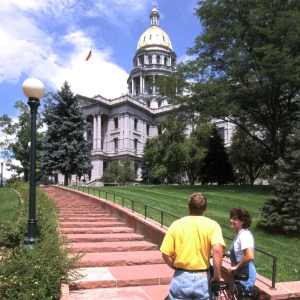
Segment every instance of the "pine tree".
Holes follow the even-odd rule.
[[[278,161],[279,169],[277,176],[272,185],[275,192],[275,197],[266,202],[262,211],[262,219],[260,223],[261,226],[270,231],[289,233],[300,235],[300,123],[293,134],[290,135],[288,139],[289,146],[288,147],[288,154],[285,158]]]
[[[73,174],[80,176],[89,172],[91,168],[89,143],[84,139],[84,134],[86,125],[85,121],[82,117],[81,111],[77,99],[73,94],[67,82],[65,82],[60,91],[55,94],[50,94],[44,115],[45,122],[47,126],[47,130],[44,142],[44,150],[42,163],[44,172],[49,175],[53,175],[58,172],[62,173],[65,176],[64,183],[66,186],[70,177]]]
[[[202,183],[214,183],[223,184],[228,183],[233,181],[233,169],[229,159],[228,155],[224,146],[224,142],[218,133],[217,129],[213,128],[211,137],[208,142],[208,151],[206,156],[204,160],[204,164],[202,168]]]

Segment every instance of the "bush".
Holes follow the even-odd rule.
[[[66,250],[63,249],[61,240],[58,234],[57,227],[57,217],[55,207],[52,201],[50,201],[45,194],[40,191],[37,192],[38,205],[37,209],[38,213],[39,239],[32,249],[23,246],[24,233],[27,225],[25,219],[28,201],[27,196],[28,192],[24,184],[16,184],[15,187],[20,193],[24,200],[17,227],[13,236],[15,236],[14,243],[11,243],[12,248],[6,258],[0,262],[0,299],[29,300],[41,299],[46,300],[55,299],[59,299],[60,285],[62,281],[68,281],[68,274],[75,260],[68,259]]]

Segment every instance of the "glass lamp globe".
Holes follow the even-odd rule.
[[[29,98],[31,98],[39,100],[44,94],[44,84],[39,80],[35,78],[29,78],[25,80],[23,84],[23,91],[25,95]]]

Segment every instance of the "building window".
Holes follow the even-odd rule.
[[[136,117],[134,120],[134,130],[137,131],[138,129],[138,120]]]
[[[135,161],[134,164],[135,176],[138,177],[138,162]]]
[[[134,149],[135,153],[137,153],[138,147],[138,139],[134,139]]]
[[[118,141],[119,143],[118,138],[114,138],[114,152],[117,153],[118,151]]]
[[[150,126],[148,123],[146,126],[146,133],[148,137],[150,134]]]
[[[149,54],[148,59],[149,64],[152,64],[152,55],[150,55]]]
[[[141,65],[145,64],[144,63],[144,57],[142,54],[140,57],[139,55],[139,60]]]
[[[166,65],[167,67],[168,63],[168,57],[166,55],[164,58],[164,65]]]
[[[103,162],[103,171],[105,171],[107,169],[108,163],[105,159]]]
[[[223,127],[219,127],[218,126],[217,131],[219,135],[223,140],[224,142],[225,138],[225,128]]]
[[[161,135],[162,133],[162,129],[160,123],[157,127],[158,131],[158,134]]]
[[[159,64],[160,64],[160,59],[161,59],[160,55],[157,55],[156,58],[156,63]]]
[[[119,128],[119,121],[118,117],[115,117],[114,120],[114,128],[117,129]]]

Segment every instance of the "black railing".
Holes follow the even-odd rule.
[[[144,219],[147,219],[149,215],[149,210],[152,210],[158,212],[158,220],[152,217],[151,219],[159,222],[161,227],[169,225],[164,222],[167,216],[172,217],[173,221],[180,218],[180,216],[174,214],[164,210],[147,205],[140,201],[135,201],[131,199],[127,199],[121,196],[120,203],[118,203],[117,198],[117,194],[111,191],[107,191],[99,188],[94,188],[87,186],[74,185],[69,187],[85,193],[91,194],[100,198],[102,194],[105,200],[110,201],[114,203],[119,204],[123,207],[130,209],[133,213],[137,212],[144,216]],[[259,248],[255,248],[255,252],[256,251],[262,254],[271,258],[272,260],[272,274],[271,278],[272,284],[271,288],[275,288],[276,283],[277,269],[277,257]],[[142,209],[139,211],[134,209],[139,206],[137,205],[142,205]],[[232,238],[225,235],[224,234],[224,238],[232,241]],[[126,207],[126,201],[130,204]],[[92,193],[89,192],[92,191]]]

